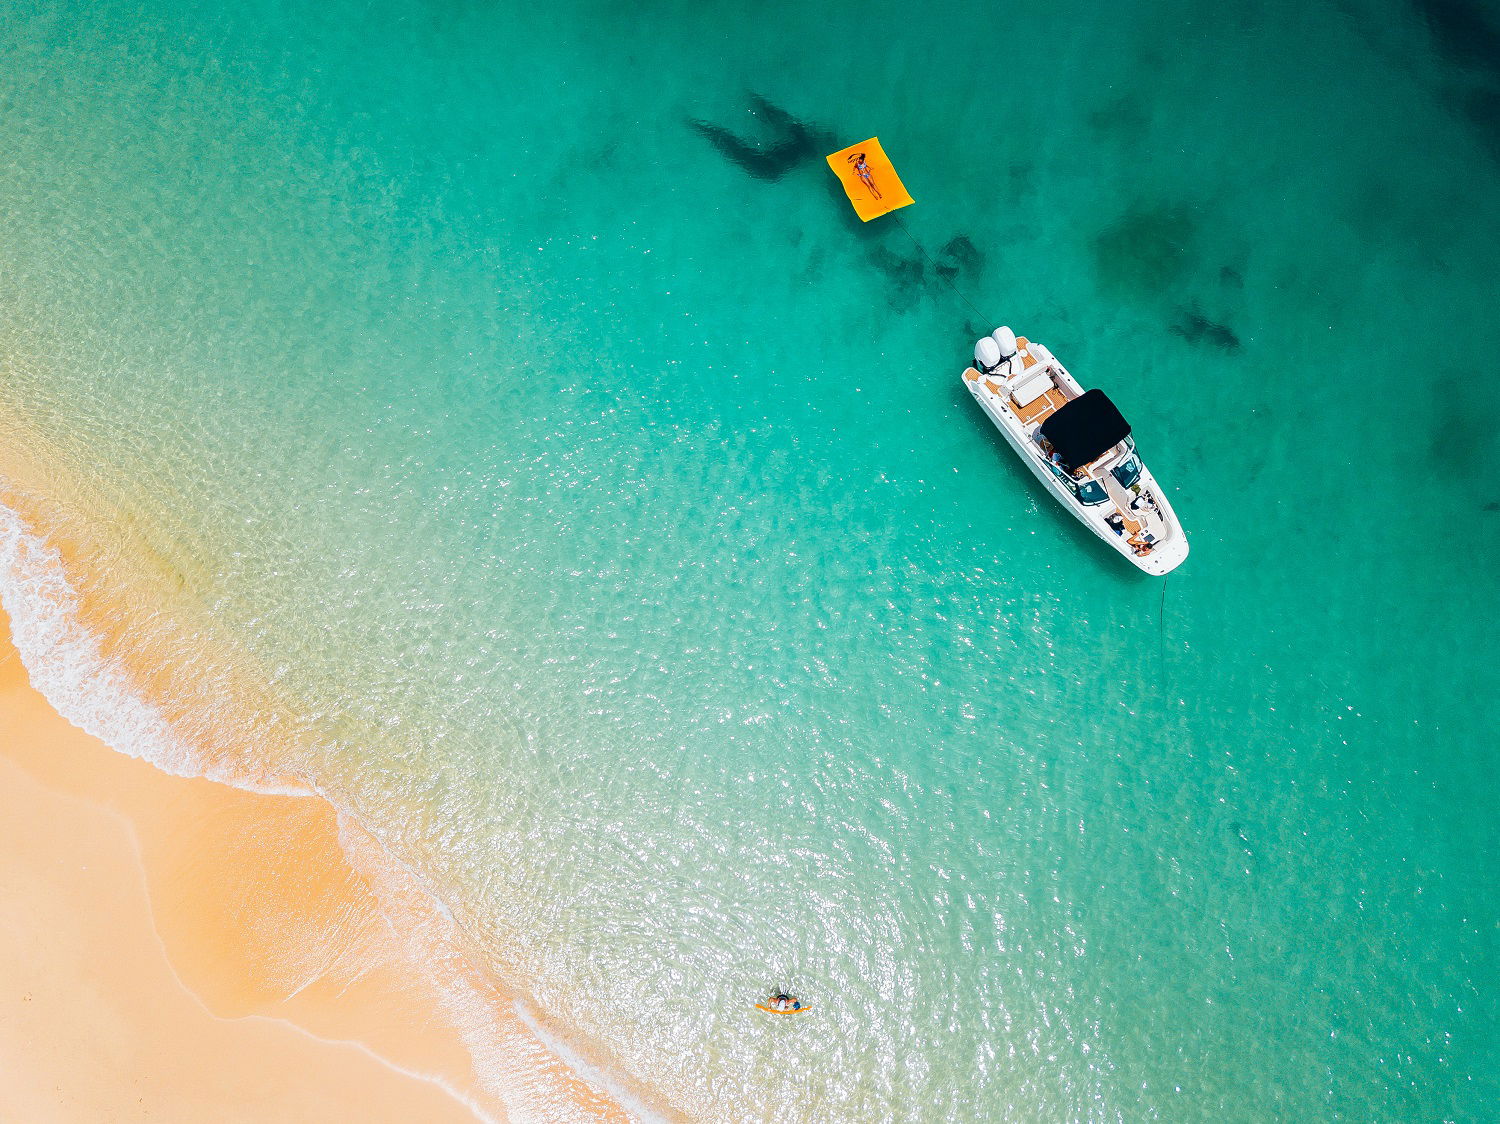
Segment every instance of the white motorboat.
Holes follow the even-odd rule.
[[[1170,503],[1136,451],[1129,424],[1100,389],[1085,391],[1048,349],[1002,327],[975,346],[975,365],[964,372],[965,385],[1025,464],[1078,520],[1141,570],[1161,577],[1186,559],[1189,543]]]

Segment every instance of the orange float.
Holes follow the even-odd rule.
[[[866,222],[914,202],[897,175],[878,138],[872,138],[830,155],[826,158],[830,167],[839,179],[857,214]]]
[[[790,1001],[798,1005],[782,1008],[770,1006],[764,1003],[756,1003],[755,1008],[769,1013],[788,1014],[803,1013],[811,1009],[810,1005],[804,1005],[793,997]]]

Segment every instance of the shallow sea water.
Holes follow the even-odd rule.
[[[707,1120],[1479,1119],[1497,1101],[1494,665],[1497,514],[1494,264],[1500,229],[1500,15],[1436,0],[1420,5],[1079,7],[703,5],[253,4],[210,15],[182,5],[12,6],[0,44],[0,399],[140,520],[134,532],[306,718],[294,742],[242,747],[308,778],[428,879],[488,970],[688,1115]],[[1119,401],[1190,534],[1194,554],[1166,584],[1134,575],[1043,496],[958,385],[974,336],[1005,321]],[[878,133],[918,202],[896,222],[857,223],[821,157]],[[795,1021],[758,1017],[748,1004],[780,985],[817,1005]]]

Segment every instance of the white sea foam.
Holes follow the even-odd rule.
[[[58,551],[32,532],[13,510],[0,503],[0,603],[10,617],[13,641],[32,682],[65,719],[128,756],[145,760],[164,771],[179,776],[201,776],[206,771],[193,748],[177,735],[159,709],[133,691],[122,668],[104,656],[96,637],[79,622],[77,594],[66,576]]]
[[[543,1026],[521,1001],[514,1003],[514,1010],[521,1021],[541,1043],[595,1087],[605,1090],[616,1103],[644,1121],[658,1122],[663,1119],[644,1104],[627,1089],[585,1058],[560,1037]]]
[[[379,899],[388,935],[381,951],[419,976],[438,999],[448,1020],[457,1030],[474,1063],[476,1076],[487,1093],[504,1106],[507,1119],[515,1124],[541,1124],[575,1117],[574,1096],[548,1072],[558,1059],[590,1083],[618,1100],[616,1089],[555,1035],[546,1035],[531,1021],[513,1017],[477,970],[461,925],[420,873],[397,859],[348,813],[339,812],[339,840],[348,859]]]
[[[13,642],[33,684],[65,719],[117,750],[179,777],[205,777],[263,795],[317,796],[330,802],[338,815],[340,844],[347,858],[378,897],[386,936],[376,951],[427,984],[468,1049],[481,1087],[505,1108],[506,1117],[517,1124],[537,1124],[568,1119],[577,1113],[572,1093],[548,1071],[559,1061],[643,1120],[658,1118],[554,1033],[545,1029],[517,1003],[513,1013],[490,998],[472,959],[465,955],[462,928],[423,875],[395,857],[355,818],[313,783],[303,786],[261,783],[210,761],[175,731],[160,709],[135,692],[123,668],[104,654],[97,638],[79,619],[77,592],[67,576],[59,552],[29,528],[16,512],[0,503],[0,604],[10,616]],[[456,1090],[450,1090],[488,1124],[493,1118]],[[306,986],[340,959],[336,955],[299,986]]]

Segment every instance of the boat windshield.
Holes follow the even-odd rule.
[[[1098,481],[1088,480],[1080,482],[1054,464],[1048,462],[1048,466],[1057,477],[1066,484],[1070,491],[1086,505],[1096,505],[1104,502],[1109,498],[1105,489]]]
[[[1141,471],[1139,462],[1134,456],[1110,470],[1121,485],[1128,488],[1136,483],[1140,476]]]
[[[1108,498],[1106,491],[1102,485],[1096,481],[1087,481],[1078,486],[1075,490],[1083,503],[1089,505],[1095,505],[1105,502]]]

